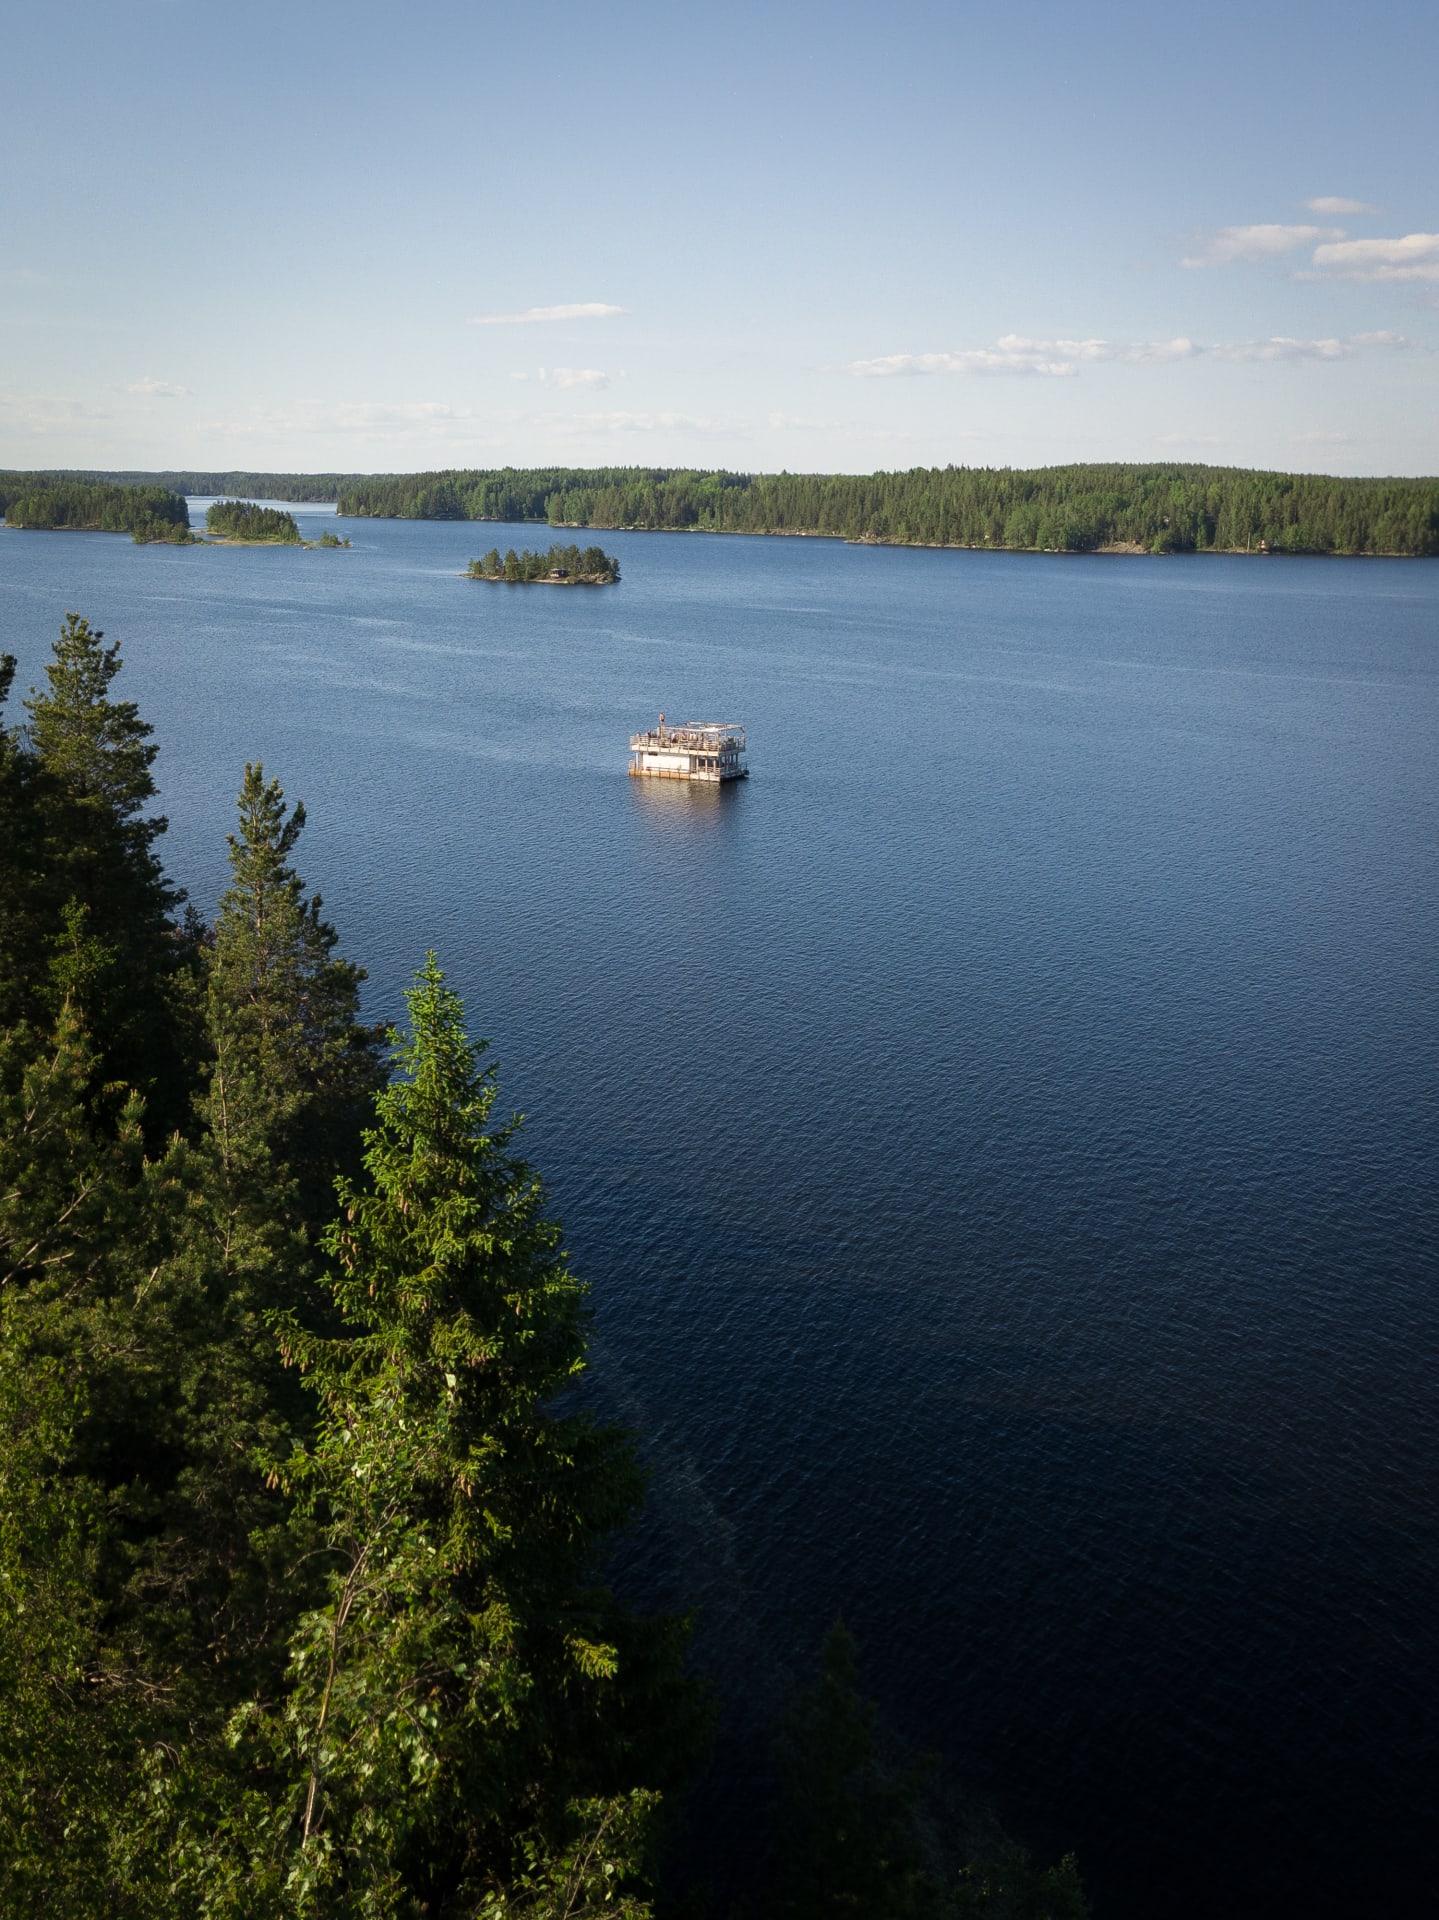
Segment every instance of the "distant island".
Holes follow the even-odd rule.
[[[252,502],[231,499],[218,502],[208,509],[206,519],[208,533],[223,539],[250,544],[302,544],[299,529],[293,516],[282,510],[262,507]]]
[[[0,515],[8,526],[20,529],[130,533],[136,544],[281,544],[328,548],[349,548],[350,541],[328,530],[316,541],[305,541],[292,514],[239,499],[222,500],[207,511],[208,541],[191,529],[186,497],[170,487],[94,479],[69,480],[46,475],[0,473]]]
[[[502,559],[497,549],[491,549],[483,558],[470,560],[467,570],[467,578],[515,584],[549,584],[571,586],[615,584],[620,578],[619,561],[593,545],[582,550],[576,546],[555,544],[544,554],[526,549],[518,555],[510,548]]]
[[[184,496],[162,486],[40,479],[23,475],[0,475],[0,512],[9,526],[30,529],[130,533],[137,544],[195,544]]]
[[[226,500],[212,505],[207,512],[207,529],[218,541],[234,544],[278,544],[328,548],[349,547],[350,541],[327,531],[316,541],[304,541],[293,516],[283,510],[263,507],[252,501]]]

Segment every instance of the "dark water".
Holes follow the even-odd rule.
[[[494,1048],[597,1304],[602,1391],[645,1432],[660,1472],[643,1553],[659,1583],[705,1601],[705,1658],[766,1706],[843,1608],[890,1727],[931,1748],[1043,1849],[1075,1848],[1104,1915],[1348,1916],[1419,1911],[1430,1888],[1436,1729],[1436,877],[1439,566],[1397,562],[1059,559],[869,550],[817,542],[613,535],[625,578],[615,591],[509,590],[456,578],[468,555],[539,531],[349,522],[353,553],[142,549],[106,536],[0,533],[0,636],[33,678],[65,607],[79,607],[125,647],[127,688],[158,727],[172,871],[209,908],[243,761],[259,755],[312,812],[302,857],[385,1010],[433,943]],[[725,792],[626,780],[626,734],[659,711],[746,723],[754,777]]]

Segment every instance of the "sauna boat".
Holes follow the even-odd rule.
[[[662,713],[656,727],[630,736],[630,775],[719,783],[747,778],[745,728],[732,723],[688,723],[670,726]]]

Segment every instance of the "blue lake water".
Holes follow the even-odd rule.
[[[0,531],[0,641],[34,680],[65,608],[80,609],[124,648],[124,687],[158,729],[171,872],[208,911],[223,884],[224,840],[245,759],[258,757],[311,812],[299,858],[387,1014],[427,946],[436,947],[493,1050],[597,1308],[597,1390],[644,1434],[657,1481],[637,1556],[657,1590],[703,1604],[702,1659],[759,1716],[782,1697],[838,1609],[860,1638],[866,1682],[894,1733],[931,1749],[1044,1851],[1077,1850],[1103,1916],[1350,1916],[1417,1911],[1430,1890],[1439,1692],[1437,1334],[1439,565],[1375,561],[1059,558],[876,550],[818,541],[605,534],[625,573],[614,590],[508,589],[456,577],[471,553],[545,541],[544,529],[351,521],[352,552],[140,549],[118,538]],[[626,779],[626,735],[659,712],[746,724],[753,778],[724,791]]]

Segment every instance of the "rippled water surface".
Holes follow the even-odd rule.
[[[507,589],[456,577],[471,552],[535,542],[543,530],[349,522],[353,552],[139,549],[116,537],[0,532],[0,640],[34,679],[65,607],[78,607],[124,647],[126,688],[158,728],[171,871],[209,909],[243,761],[258,756],[311,811],[301,857],[386,1012],[426,946],[436,945],[494,1052],[597,1303],[602,1392],[645,1433],[658,1477],[640,1556],[659,1584],[705,1603],[704,1659],[762,1706],[777,1699],[842,1608],[890,1727],[932,1749],[1044,1850],[1076,1849],[1104,1915],[1353,1916],[1419,1910],[1429,1883],[1436,1733],[1436,877],[1439,566],[1398,562],[1082,559],[872,550],[797,540],[605,535],[625,574],[614,590]],[[659,711],[746,723],[754,777],[725,792],[626,779],[626,734]]]

